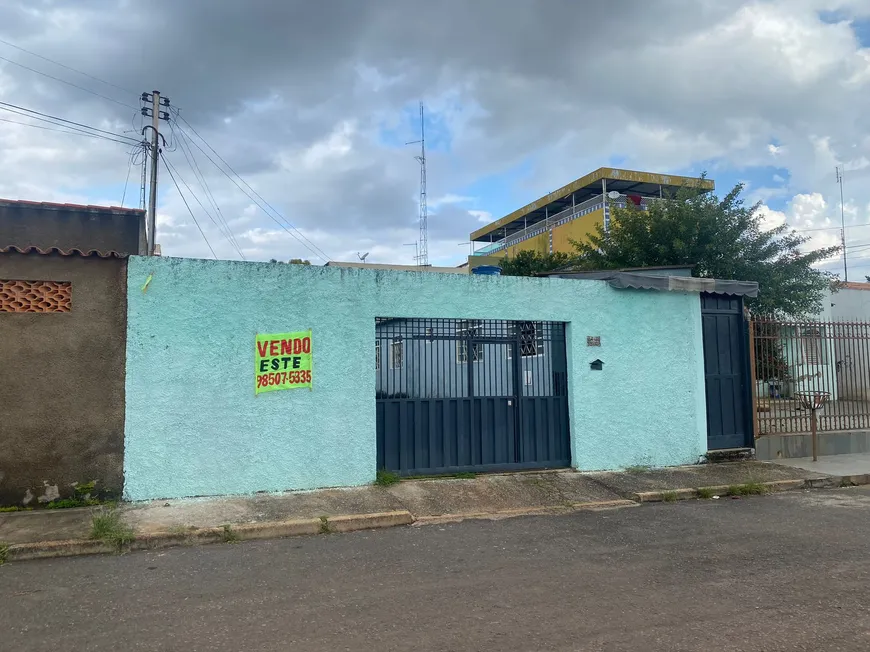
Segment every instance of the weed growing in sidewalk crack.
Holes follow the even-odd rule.
[[[662,494],[662,501],[667,502],[675,502],[678,497],[677,491],[663,491]]]
[[[0,542],[0,566],[6,563],[8,559],[9,545],[5,543]]]
[[[12,506],[6,506],[4,507],[0,507],[0,513],[7,513],[23,511],[32,511],[33,509],[32,507]]]
[[[227,543],[236,543],[240,541],[239,535],[233,530],[231,524],[226,524],[222,526],[221,537],[222,542]]]
[[[331,532],[329,525],[327,516],[320,516],[320,534],[327,534]]]
[[[697,488],[697,495],[699,499],[712,499],[714,495],[716,495],[715,491],[711,488],[707,487]]]
[[[123,521],[121,513],[111,508],[103,508],[93,515],[90,538],[103,541],[112,545],[120,552],[124,546],[132,543],[135,539],[135,531]]]
[[[375,484],[379,486],[389,486],[398,483],[400,479],[399,475],[385,469],[381,469],[377,471]]]
[[[733,485],[728,487],[728,494],[732,496],[737,496],[760,495],[767,493],[767,487],[761,483],[755,482],[750,482],[740,485]]]

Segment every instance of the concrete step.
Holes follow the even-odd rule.
[[[732,448],[730,449],[724,449],[708,451],[705,456],[708,463],[716,463],[751,460],[755,459],[755,448]]]

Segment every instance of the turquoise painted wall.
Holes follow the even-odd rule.
[[[567,321],[572,460],[580,470],[613,469],[637,464],[672,465],[696,462],[707,446],[700,304],[697,294],[612,289],[601,281],[474,276],[190,259],[130,257],[128,272],[128,324],[125,453],[125,496],[131,500],[359,485],[373,482],[376,472],[375,377],[374,362],[375,316]],[[254,334],[280,332],[313,329],[315,389],[253,394]],[[586,335],[601,336],[601,348],[586,347]],[[589,363],[598,357],[605,362],[603,371],[590,371]]]

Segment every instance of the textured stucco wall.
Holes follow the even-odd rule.
[[[600,281],[448,275],[184,259],[132,257],[129,268],[125,493],[129,499],[225,494],[363,484],[373,481],[376,471],[375,377],[373,358],[376,316],[567,321],[572,461],[580,470],[609,469],[636,464],[669,465],[695,462],[707,449],[700,305],[697,294],[614,290]],[[313,391],[293,390],[253,395],[254,334],[309,329],[313,330],[315,382]],[[587,348],[586,335],[601,335],[601,348]],[[605,362],[603,371],[590,371],[589,363],[598,357]],[[149,275],[153,275],[146,291],[141,290]]]
[[[9,253],[0,255],[0,279],[71,281],[72,307],[69,313],[0,313],[0,503],[15,503],[58,495],[72,494],[72,483],[96,480],[98,489],[118,493],[122,490],[126,321],[126,260]]]

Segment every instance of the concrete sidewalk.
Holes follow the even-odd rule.
[[[776,464],[832,476],[847,477],[856,477],[870,476],[870,453],[856,453],[854,454],[844,454],[819,456],[818,461],[814,463],[811,457],[782,459],[777,460]],[[867,484],[870,478],[866,481],[859,484]]]
[[[634,505],[651,500],[696,497],[696,488],[713,486],[727,491],[727,486],[768,483],[770,490],[837,483],[838,479],[817,472],[768,463],[740,462],[659,469],[636,468],[622,472],[580,473],[571,470],[482,476],[466,479],[450,478],[406,480],[392,485],[228,497],[167,500],[127,504],[117,507],[124,523],[135,531],[136,547],[159,547],[189,543],[274,537],[381,527],[403,524],[440,522],[468,518],[499,518],[527,514],[559,513],[585,509],[604,509]],[[26,550],[37,551],[42,543],[63,542],[48,547],[53,554],[81,554],[111,550],[97,541],[90,541],[93,515],[105,507],[0,513],[0,541],[23,558]],[[63,553],[64,547],[81,552]]]

